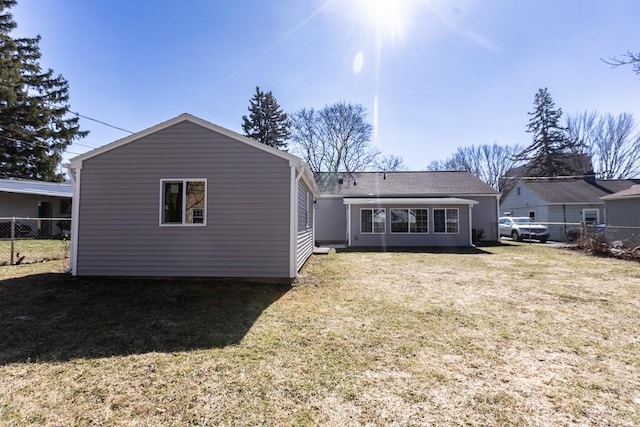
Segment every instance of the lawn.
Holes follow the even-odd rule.
[[[68,240],[56,239],[43,239],[21,238],[15,240],[13,245],[14,255],[13,262],[16,264],[26,264],[52,260],[55,260],[68,258],[69,254],[70,243]],[[11,241],[8,239],[0,239],[0,266],[11,264]]]
[[[301,272],[304,277],[292,286],[199,280],[72,279],[62,274],[64,261],[0,268],[0,425],[136,425],[336,425],[501,425],[537,426],[560,425],[640,425],[640,264],[632,262],[592,257],[546,245],[508,244],[465,253],[429,252],[340,252],[311,258]]]

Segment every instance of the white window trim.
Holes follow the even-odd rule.
[[[159,227],[203,227],[207,225],[208,203],[207,197],[208,187],[207,178],[177,178],[173,179],[167,178],[160,179],[159,200]],[[164,198],[164,182],[182,182],[184,191],[186,192],[187,182],[204,182],[204,191],[205,195],[204,202],[204,217],[202,223],[186,223],[186,199],[185,194],[183,194],[182,201],[182,210],[183,214],[182,223],[163,223],[163,216],[164,208],[163,204]]]
[[[596,213],[596,225],[599,224],[600,224],[600,210],[597,208],[586,208],[582,210],[582,220],[585,225],[586,223],[586,212],[591,212],[595,211]]]
[[[424,235],[430,233],[429,224],[429,208],[421,208],[417,207],[411,208],[401,208],[395,207],[393,208],[389,208],[390,220],[390,234],[415,234]],[[408,227],[406,232],[393,231],[393,224],[391,220],[391,210],[403,210],[407,211],[407,218],[410,218],[409,211],[412,210],[423,210],[427,211],[427,232],[421,232],[411,231],[411,221],[408,222]]]
[[[529,210],[528,213],[528,217],[534,221],[538,220],[537,219],[537,214],[535,210]],[[531,215],[533,212],[533,218]]]
[[[433,234],[451,234],[455,235],[460,234],[460,215],[459,208],[432,208],[433,213],[432,216]],[[444,225],[445,225],[445,232],[438,232],[434,230],[436,230],[435,223],[435,210],[443,210],[446,212],[444,217],[445,221]],[[447,214],[447,210],[453,210],[457,211],[457,222],[458,226],[457,228],[457,232],[452,232],[448,231]]]
[[[359,219],[360,225],[360,234],[386,234],[387,215],[386,208],[361,208],[360,211],[360,215]],[[373,211],[375,210],[380,210],[384,211],[385,218],[384,225],[384,231],[382,232],[377,232],[373,230],[375,230],[373,218]],[[372,232],[362,231],[362,211],[366,211],[364,210],[371,211],[372,211],[372,222],[371,224]]]

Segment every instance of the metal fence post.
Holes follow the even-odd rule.
[[[12,217],[11,223],[10,240],[10,265],[14,265],[14,250],[15,230],[15,217]]]

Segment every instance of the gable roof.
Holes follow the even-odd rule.
[[[0,192],[4,192],[35,195],[57,197],[71,198],[73,194],[73,187],[71,183],[61,183],[30,180],[14,179],[0,179]]]
[[[417,171],[413,172],[345,172],[333,173],[323,172],[314,174],[321,195],[327,196],[376,197],[415,197],[461,195],[500,195],[497,191],[468,172],[454,171]]]
[[[303,160],[298,157],[288,153],[263,144],[225,128],[221,127],[210,122],[187,113],[184,113],[178,116],[160,123],[151,127],[133,134],[70,159],[72,167],[86,160],[94,157],[145,137],[157,132],[168,128],[182,122],[189,122],[226,136],[235,140],[289,161],[290,165],[295,166],[307,165]]]
[[[602,203],[600,199],[601,197],[627,189],[633,185],[640,182],[640,180],[627,179],[607,180],[587,180],[580,178],[560,178],[558,179],[530,179],[520,180],[519,185],[525,186],[545,200],[548,204],[589,203]]]
[[[636,184],[631,187],[627,189],[605,196],[601,197],[602,200],[614,200],[621,199],[640,198],[640,184]]]

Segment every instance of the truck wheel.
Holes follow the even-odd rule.
[[[512,231],[511,236],[514,242],[515,241],[521,241],[521,239],[517,231],[513,230],[515,231]]]

